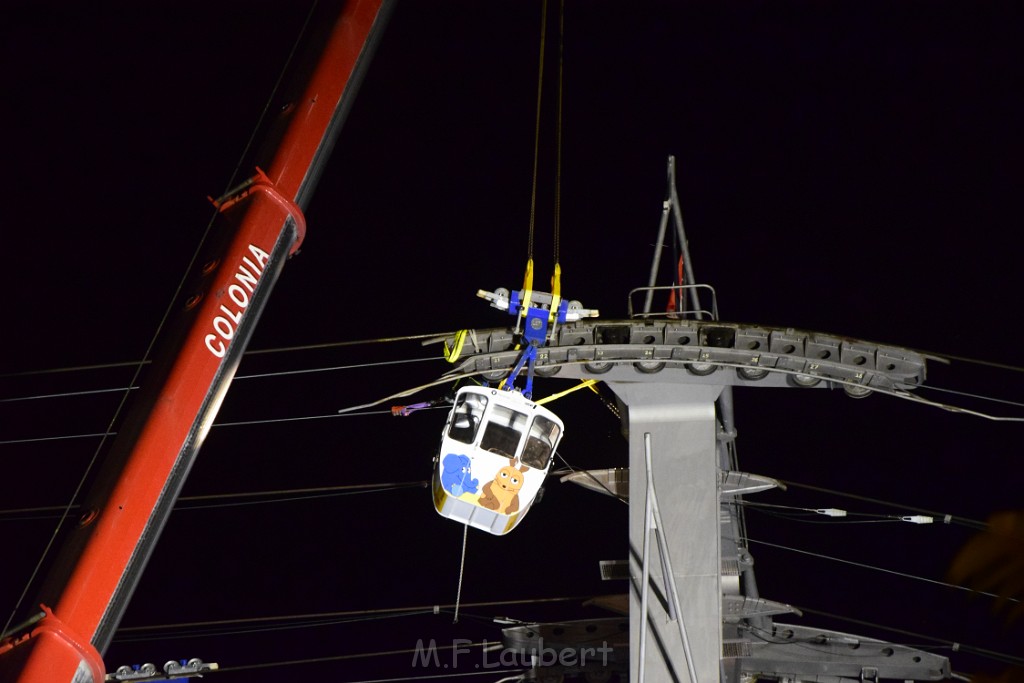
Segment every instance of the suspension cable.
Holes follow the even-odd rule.
[[[629,504],[628,498],[615,493],[609,486],[596,477],[593,473],[588,470],[578,470],[571,465],[563,456],[560,449],[555,454],[562,463],[569,469],[572,474],[577,474],[582,471],[587,476],[610,496],[627,505]]]
[[[931,510],[883,500],[856,494],[839,491],[817,486],[779,479],[779,481],[788,487],[799,488],[820,493],[825,493],[856,500],[898,508],[929,515],[946,524],[955,524],[978,530],[984,530],[988,528],[987,523],[946,513]]]
[[[214,423],[212,427],[252,426],[256,425],[306,421],[345,417],[359,417],[373,415],[393,415],[391,409],[374,411],[366,410],[357,413],[354,408],[328,414],[246,420]],[[15,439],[0,440],[0,446],[67,440],[115,436],[119,432],[113,431],[93,433],[83,433],[46,437],[35,437]],[[447,409],[447,406],[431,406],[423,410],[430,410]],[[404,396],[408,394],[395,394],[394,397]],[[376,405],[383,401],[373,404]]]
[[[1009,400],[962,391],[926,384],[916,387],[921,390],[928,390],[940,392],[971,398],[1018,407],[1024,407],[1024,402]]]
[[[314,368],[238,375],[233,379],[238,380],[275,377],[364,368],[425,362],[440,360],[440,357],[427,357]],[[98,394],[138,390],[139,386],[134,385],[126,387],[82,390],[5,398],[0,399],[0,404],[35,400],[94,395]],[[1024,402],[1013,401],[929,385],[922,385],[917,389],[926,389],[1017,407],[1024,407]],[[918,397],[914,397],[917,401],[957,412],[965,412],[989,419],[1008,419],[1013,422],[1021,418],[1000,418],[986,414],[931,401]],[[341,342],[328,346],[339,346],[353,344],[364,344],[391,341],[393,339],[381,339],[355,342]],[[0,441],[0,445],[7,444],[49,440],[47,437],[33,439]],[[53,439],[76,438],[83,436],[110,436],[113,432],[64,437],[53,437]],[[287,351],[314,347],[292,347],[280,349],[269,349],[264,352]],[[436,335],[419,335],[402,339],[417,338],[437,338]],[[912,396],[902,394],[892,394],[905,399]]]
[[[528,298],[532,283],[536,223],[541,127],[543,104],[543,98],[548,11],[548,4],[546,0],[542,4],[539,49],[532,174],[527,253],[527,265],[524,287]],[[556,297],[560,296],[560,230],[562,155],[564,71],[564,0],[561,0],[559,8],[558,74],[556,112],[556,153],[553,226],[553,272],[551,290]]]
[[[339,661],[406,654],[415,654],[424,650],[420,649],[402,649],[365,653],[355,653],[322,657],[260,663],[255,664],[220,667],[216,672],[250,670],[283,666],[291,666],[301,664],[318,663],[334,661]],[[478,647],[482,648],[493,643],[482,642],[478,643],[466,643],[461,642],[445,646],[437,645],[435,650],[450,650],[458,648]],[[384,681],[422,680],[423,679],[456,676],[461,674],[444,674],[437,676],[426,676],[408,677],[393,679],[378,679]]]
[[[452,605],[435,605],[414,607],[291,615],[183,623],[120,628],[115,642],[136,642],[146,640],[171,638],[178,637],[173,633],[164,633],[148,637],[140,634],[165,629],[183,629],[179,637],[191,637],[211,635],[231,635],[227,631],[219,633],[189,631],[185,629],[213,626],[228,626],[279,621],[310,621],[306,626],[332,625],[339,622],[324,621],[315,624],[313,620],[332,619],[344,619],[349,622],[356,621],[360,617],[381,618],[412,616],[441,613]],[[1024,664],[1024,658],[940,638],[802,606],[793,605],[803,612],[822,616],[936,643],[940,647],[973,654],[985,658],[1012,664]],[[474,603],[474,606],[488,606],[586,599],[579,597],[480,603]],[[290,628],[296,625],[282,624],[261,629],[268,631]],[[394,653],[390,652],[379,653],[382,657]],[[294,660],[303,663],[314,660]]]
[[[251,350],[246,350],[242,357],[289,352],[313,350],[319,350],[344,347],[408,341],[441,339],[455,335],[454,331],[435,333],[399,336],[393,337],[300,345]],[[26,376],[69,373],[94,370],[112,369],[152,364],[150,360],[144,359],[135,361],[126,361],[34,370],[0,374],[0,379]]]
[[[365,410],[399,398],[404,398],[429,388],[450,383],[480,375],[486,371],[471,371],[463,373],[447,374],[441,378],[365,403],[351,406],[338,410],[337,415],[352,415],[390,414],[390,410],[371,411]],[[873,392],[952,412],[971,415],[994,421],[1009,422],[1024,422],[1024,417],[1002,416],[989,414],[927,399],[909,393],[875,388]],[[117,434],[109,429],[107,432],[74,434],[51,437],[41,437],[0,440],[0,446],[7,445],[81,438],[104,437]],[[215,423],[215,426],[237,426],[320,419],[324,419],[336,416],[332,414],[270,419],[262,419],[224,423]],[[725,367],[742,367],[732,363],[709,361],[709,363]],[[771,372],[782,372],[786,374],[796,374],[795,371],[787,371],[771,368]],[[573,361],[556,365],[582,364],[586,361]],[[828,379],[836,384],[849,384],[840,380]]]
[[[542,2],[539,51],[534,140],[531,197],[529,215],[527,255],[529,263],[533,261],[538,183],[540,140],[543,83],[546,46],[547,14],[547,0]]]
[[[442,360],[439,356],[426,357],[388,361],[382,361],[334,366],[238,375],[234,376],[233,381],[252,379],[258,379],[344,370],[389,366]],[[6,398],[0,399],[0,403],[8,403],[46,399],[84,396],[122,391],[131,391],[138,390],[141,386],[134,386],[99,389],[82,390]]]
[[[413,617],[440,614],[433,609],[423,609],[416,611],[400,611],[392,610],[385,613],[377,613],[373,610],[367,610],[363,615],[320,617],[303,620],[290,620],[286,623],[252,623],[248,625],[226,626],[213,626],[176,633],[160,632],[149,634],[140,633],[114,637],[114,641],[121,643],[132,642],[165,641],[171,638],[192,638],[231,636],[290,631],[332,626],[339,626],[389,620],[395,620]]]
[[[311,487],[229,493],[181,496],[177,499],[174,510],[178,511],[302,501],[315,499],[353,495],[371,492],[383,492],[415,488],[424,488],[430,485],[428,480],[417,481]],[[57,516],[53,514],[62,511],[65,506],[39,506],[23,508],[0,509],[0,521],[18,521]],[[36,517],[18,517],[29,514],[39,515]],[[75,504],[74,509],[81,507]]]
[[[560,258],[560,234],[562,155],[563,111],[564,36],[564,0],[560,0],[559,14],[558,73],[557,107],[556,124],[556,169],[555,186],[554,219],[553,223],[554,243],[553,261],[557,270],[559,268]]]
[[[1024,602],[1019,599],[990,592],[973,589],[969,587],[889,569],[868,564],[804,550],[764,541],[748,538],[748,542],[827,560],[902,577],[949,588],[1016,603]]]
[[[469,525],[465,523],[462,543],[456,598],[454,612],[453,623],[458,624],[459,611],[464,572],[464,566],[466,554],[468,530]]]
[[[282,615],[155,624],[122,627],[118,628],[118,634],[128,634],[161,631],[185,630],[193,628],[217,626],[227,626],[247,624],[321,619],[394,613],[418,613],[426,611],[438,612],[454,608],[454,603],[434,605],[419,605],[406,607],[380,608],[369,610],[355,610],[292,614]],[[528,598],[494,601],[484,601],[461,604],[465,608],[498,607],[567,602],[582,602],[594,596],[560,596],[556,597]]]

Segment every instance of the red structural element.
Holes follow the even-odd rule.
[[[45,616],[32,627],[31,631],[18,638],[13,638],[0,646],[0,655],[6,663],[23,665],[21,680],[55,680],[49,677],[55,673],[48,662],[38,656],[27,657],[33,651],[45,650],[53,657],[55,653],[70,662],[77,662],[77,668],[95,681],[103,681],[105,674],[103,662],[98,651],[88,642],[82,640],[55,616],[50,609],[43,606]],[[34,645],[18,649],[21,645],[30,643]],[[14,666],[6,666],[0,671],[9,670]]]
[[[55,562],[37,601],[54,607],[29,634],[16,634],[0,646],[0,679],[27,683],[102,682],[104,674],[100,653],[107,647],[205,436],[213,422],[263,306],[286,259],[297,250],[306,229],[302,212],[332,146],[387,12],[384,0],[349,0],[339,12],[319,57],[308,72],[301,95],[286,106],[268,134],[269,152],[255,161],[263,168],[237,191],[217,202],[220,215],[211,233],[212,237],[177,305],[176,317],[163,333],[152,376],[123,422],[91,490],[82,502],[83,516]]]

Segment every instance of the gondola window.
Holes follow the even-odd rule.
[[[524,464],[537,469],[545,469],[552,454],[552,445],[557,442],[560,431],[559,426],[545,417],[538,415],[534,419],[521,461]]]
[[[484,450],[511,458],[515,458],[518,446],[527,423],[527,415],[496,404],[493,408],[492,414],[482,437],[480,447]]]
[[[454,416],[449,431],[449,436],[458,441],[471,445],[475,440],[487,402],[487,397],[473,393],[467,393],[459,396],[454,412]]]

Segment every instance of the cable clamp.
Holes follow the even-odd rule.
[[[906,516],[900,517],[901,521],[917,524],[930,524],[934,522],[934,518],[930,516],[920,515],[914,515],[910,516]]]

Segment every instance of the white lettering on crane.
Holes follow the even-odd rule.
[[[234,276],[235,281],[226,289],[231,305],[222,303],[219,307],[221,314],[214,318],[212,325],[214,332],[206,335],[205,344],[209,351],[217,358],[223,358],[247,307],[264,268],[269,259],[269,254],[251,243],[248,248],[250,256],[243,257]]]

